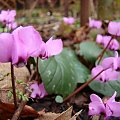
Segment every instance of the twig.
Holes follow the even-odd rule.
[[[19,118],[21,113],[24,108],[25,104],[26,106],[27,101],[22,101],[19,105],[18,109],[16,110],[11,120],[18,120],[18,118]],[[35,70],[30,76],[28,82],[31,81],[35,73]],[[26,95],[29,96],[29,94]]]
[[[26,105],[27,101],[22,101],[19,105],[18,109],[16,110],[11,120],[18,120],[22,111],[23,110],[25,105]]]
[[[96,78],[104,71],[108,69],[107,67],[106,69],[104,69],[101,71],[95,76],[89,80],[81,86],[78,88],[72,93],[67,97],[64,99],[64,103],[65,102],[73,96],[79,92],[87,86],[88,86],[89,82],[90,83]]]

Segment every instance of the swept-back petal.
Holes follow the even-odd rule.
[[[113,22],[111,21],[108,26],[108,32],[113,35],[117,35],[119,29],[118,22]]]
[[[14,41],[12,35],[9,33],[1,33],[0,36],[0,62],[4,62],[3,63],[7,62],[11,62],[12,60],[12,53],[13,45]]]
[[[29,26],[25,27],[20,27],[22,28],[18,29],[19,41],[25,45],[28,53],[30,57],[31,56],[34,57],[38,56],[40,48],[42,43],[42,39],[39,33],[38,34],[38,30],[37,32],[33,27],[34,26]],[[38,54],[37,52],[38,50]]]
[[[53,40],[52,36],[46,43],[46,45],[48,53],[48,57],[55,55],[57,55],[61,52],[63,48],[63,44],[61,39],[57,39]]]
[[[95,94],[91,94],[93,95],[90,95],[91,103],[89,105],[89,115],[99,115],[101,113],[105,113],[105,107],[100,97]]]

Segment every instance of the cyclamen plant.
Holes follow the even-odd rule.
[[[99,34],[97,35],[96,42],[103,45],[105,47],[108,45],[109,42],[110,42],[110,45],[108,46],[108,49],[110,49],[110,50],[118,50],[119,48],[120,47],[119,42],[116,39],[112,39],[112,37],[111,36],[104,36]],[[110,42],[110,40],[112,41]],[[112,39],[112,40],[111,39]]]
[[[96,74],[97,74],[102,70],[108,68],[108,69],[101,73],[96,79],[97,80],[105,82],[111,80],[118,80],[118,79],[120,76],[120,72],[116,71],[118,70],[120,66],[119,67],[120,63],[120,57],[118,57],[118,53],[116,51],[115,53],[115,57],[110,57],[103,59],[103,60],[100,65],[97,66],[92,69],[92,77],[96,76]]]
[[[54,55],[58,55],[62,50],[63,48],[63,44],[61,39],[57,39],[55,40],[51,37],[46,43],[42,40],[41,36],[38,31],[35,30],[33,26],[28,26],[24,27],[20,26],[10,33],[1,33],[0,36],[0,62],[2,63],[11,62],[11,73],[12,83],[13,93],[15,108],[17,108],[17,104],[15,87],[14,74],[14,66],[19,67],[25,66],[29,57],[35,57],[43,59],[47,59],[52,56]],[[12,25],[14,23],[15,19],[16,11],[11,11],[7,10],[9,11],[2,11],[0,15],[0,19],[3,24],[10,25]],[[31,94],[31,97],[38,97],[35,95],[39,95],[40,98],[44,97],[47,94],[43,94],[46,93],[44,87],[43,83],[39,85],[37,82],[32,85],[31,86],[31,87],[33,90]],[[37,86],[37,91],[36,89]],[[9,26],[11,27],[13,26]]]
[[[53,40],[53,38],[51,38],[45,43],[42,39],[39,33],[31,26],[24,27],[20,26],[11,33],[1,33],[0,36],[0,42],[2,43],[0,47],[0,53],[1,51],[0,58],[0,62],[6,63],[4,62],[10,62],[14,65],[18,67],[21,67],[25,65],[29,57],[39,57],[43,59],[43,58],[47,58],[51,56],[59,54],[62,50],[63,47],[61,39]]]
[[[113,80],[118,80],[120,78],[120,74],[119,70],[120,66],[120,57],[118,56],[118,52],[116,50],[118,50],[120,46],[119,43],[114,37],[116,37],[120,36],[120,23],[118,22],[110,22],[108,26],[108,31],[111,35],[115,35],[113,36],[107,36],[97,35],[96,42],[102,44],[105,48],[106,51],[107,47],[109,50],[115,50],[115,51],[115,57],[110,57],[103,59],[103,61],[98,65],[92,69],[91,74],[92,72],[92,77],[95,77],[100,71],[104,70],[101,74],[96,77],[95,80],[98,80],[104,82],[102,83]],[[90,97],[91,101],[89,105],[89,115],[98,115],[103,114],[105,116],[104,119],[104,120],[108,120],[110,116],[119,117],[120,117],[120,110],[116,108],[118,107],[116,106],[120,106],[120,102],[116,102],[115,99],[116,95],[116,91],[113,96],[108,100],[104,101],[102,101],[100,97],[94,94],[93,93]],[[102,53],[103,54],[104,54],[105,51]],[[101,59],[102,57],[103,56],[102,54]]]

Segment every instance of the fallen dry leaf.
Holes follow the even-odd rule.
[[[55,114],[57,113],[47,112],[49,113],[45,113],[38,118],[34,120],[55,120],[60,114],[61,113]]]
[[[76,120],[76,118],[77,118],[80,113],[81,115],[82,110],[81,110],[75,114],[70,120]]]
[[[51,112],[45,113],[42,115],[37,119],[34,120],[70,120],[71,119],[71,115],[72,113],[73,107],[71,107],[69,108],[65,111],[61,113],[55,114],[57,113],[53,113]],[[74,120],[75,120],[75,119],[74,118]]]
[[[73,107],[68,108],[66,111],[65,111],[60,114],[55,120],[69,120],[71,118]]]
[[[4,120],[11,119],[15,111],[14,108],[14,104],[8,103],[4,103],[0,101],[0,120]],[[25,106],[22,112],[21,113],[21,117],[26,118],[27,117],[31,117],[35,118],[39,116],[39,113],[35,111],[32,107],[25,105]]]

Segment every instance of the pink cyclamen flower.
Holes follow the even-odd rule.
[[[63,20],[65,24],[70,24],[68,25],[74,24],[75,20],[73,17],[63,17]]]
[[[12,62],[12,64],[17,66],[19,67],[24,65],[25,64],[26,64],[28,58],[31,57],[36,57],[47,58],[52,56],[55,55],[59,54],[62,50],[63,48],[63,44],[61,39],[53,40],[52,38],[45,43],[44,42],[41,37],[39,33],[31,26],[26,26],[28,27],[19,27],[16,29],[11,33],[4,33],[0,34],[0,42],[3,42],[3,44],[1,44],[0,51],[0,62]],[[8,42],[9,40],[9,44]]]
[[[108,32],[113,35],[120,36],[120,22],[115,22],[111,21],[108,26]]]
[[[97,29],[101,28],[102,24],[102,21],[99,20],[89,19],[89,27],[93,28],[97,28]]]
[[[120,56],[119,58],[118,53],[119,52],[115,51],[115,57],[109,57],[104,59],[101,64],[104,68],[106,68],[110,67],[114,69],[115,70],[116,70],[120,69]]]
[[[95,94],[90,95],[91,102],[89,104],[89,113],[87,114],[92,115],[97,115],[104,114],[105,116],[105,120],[107,120],[108,117],[112,116],[116,117],[120,117],[120,110],[117,108],[120,106],[120,102],[116,102],[115,99],[117,93],[115,92],[112,97],[104,102],[103,102],[101,98]]]
[[[6,24],[6,28],[7,26],[8,30],[11,30],[12,28],[12,30],[16,28],[17,27],[17,23],[16,22],[13,22]]]
[[[14,10],[6,10],[8,11],[2,10],[0,14],[0,21],[4,23],[10,23],[15,21],[16,11]]]
[[[43,83],[39,84],[37,82],[32,84],[31,83],[30,87],[32,90],[32,92],[30,96],[32,97],[30,98],[42,98],[47,95],[48,95],[48,94],[45,89],[44,86],[44,84]]]
[[[101,73],[96,79],[97,80],[104,82],[110,81],[113,80],[118,80],[120,75],[120,73],[117,71],[120,67],[120,57],[118,57],[118,54],[116,50],[115,52],[115,57],[110,57],[103,59],[103,60],[100,65],[97,66],[93,68],[91,72],[92,76],[93,77],[94,77],[103,70],[106,69],[106,70]]]
[[[111,68],[108,68],[108,69],[104,71],[97,77],[95,79],[99,81],[105,82],[109,81],[118,80],[118,79],[120,75],[120,73],[116,71]],[[103,70],[104,70],[104,67],[100,65],[98,65],[98,66],[93,68],[91,73],[92,75],[92,77],[94,77]]]
[[[111,36],[103,36],[99,34],[97,35],[96,40],[97,43],[102,44],[104,47],[106,47],[111,39],[111,40],[110,44],[109,44],[108,49],[110,49],[110,50],[118,50],[119,49],[120,45],[119,45],[119,42],[116,39],[112,39],[112,37]],[[112,40],[111,40],[112,39]]]

